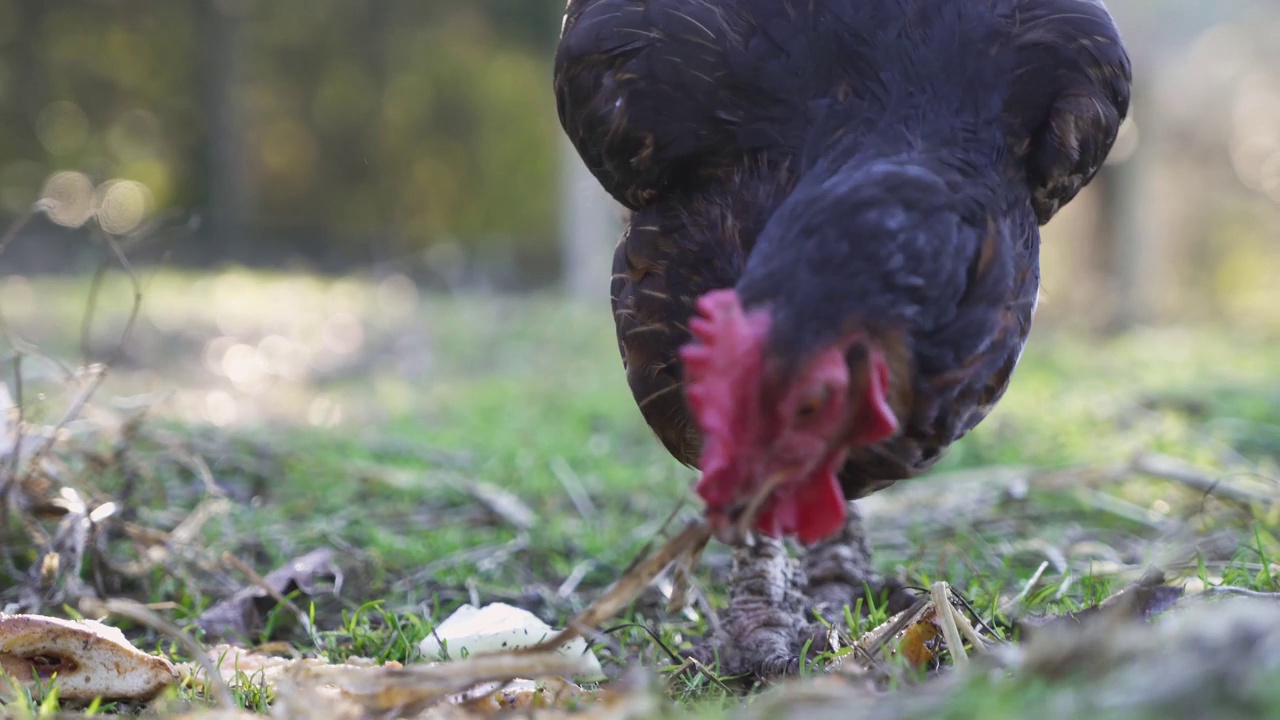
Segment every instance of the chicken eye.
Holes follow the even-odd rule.
[[[816,416],[825,406],[831,397],[831,390],[829,386],[823,385],[812,390],[804,396],[796,412],[796,419],[801,422],[809,420]]]

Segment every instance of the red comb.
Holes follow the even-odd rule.
[[[690,319],[690,329],[695,340],[681,349],[681,358],[684,364],[685,393],[691,410],[703,431],[713,436],[747,430],[734,424],[745,415],[738,406],[748,398],[743,391],[742,380],[758,377],[762,367],[761,341],[768,328],[768,316],[763,312],[745,313],[735,292],[731,288],[706,293],[697,302],[698,314]]]
[[[692,414],[704,434],[704,443],[700,466],[704,475],[698,491],[710,504],[726,500],[733,489],[718,482],[733,460],[734,446],[751,442],[757,430],[753,425],[760,415],[749,404],[755,401],[750,391],[763,369],[763,339],[768,330],[769,318],[765,311],[745,312],[735,290],[725,289],[706,293],[697,302],[698,314],[691,318],[689,326],[694,340],[680,351],[684,367],[685,395]]]

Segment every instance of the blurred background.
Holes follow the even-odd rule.
[[[319,546],[337,548],[373,580],[351,580],[351,602],[395,597],[396,606],[501,599],[560,618],[614,579],[691,489],[694,472],[674,462],[645,426],[623,378],[608,301],[610,264],[622,217],[567,146],[554,111],[551,64],[565,0],[0,0],[0,550],[0,608],[61,607],[86,591],[74,570],[117,568],[95,592],[180,603],[183,618],[240,587],[219,553],[230,552],[262,571]],[[1280,547],[1280,380],[1280,17],[1275,0],[1110,0],[1137,70],[1133,111],[1101,176],[1045,230],[1042,298],[1030,346],[1000,406],[933,471],[949,482],[901,485],[864,502],[878,556],[924,579],[948,578],[984,608],[1043,579],[1055,602],[1090,602],[1107,593],[1087,578],[1143,568],[1153,538],[1228,528],[1257,545],[1235,570],[1231,553],[1205,556],[1214,583],[1244,571],[1272,592]],[[5,519],[18,459],[19,511],[46,515],[47,539]],[[62,554],[64,592],[50,590],[41,556],[50,543]],[[706,561],[722,578],[729,556],[719,548]],[[1239,498],[1260,498],[1257,528]]]
[[[137,363],[200,362],[227,387],[227,398],[201,400],[200,418],[225,418],[229,398],[271,379],[328,372],[375,345],[376,325],[407,314],[424,292],[489,297],[532,292],[581,298],[607,344],[609,262],[621,215],[580,165],[559,130],[549,79],[564,0],[0,0],[0,223],[12,225],[42,197],[57,199],[56,211],[32,217],[0,258],[0,306],[33,342],[52,342],[65,325],[48,321],[59,298],[34,290],[29,278],[86,278],[106,254],[95,224],[133,242],[128,253],[151,291],[128,354]],[[1263,338],[1280,331],[1280,18],[1271,0],[1111,0],[1137,72],[1135,107],[1108,165],[1096,182],[1047,229],[1039,332],[1116,333],[1140,327],[1211,326]],[[402,365],[429,363],[431,339],[405,322],[383,328]],[[146,356],[148,337],[190,335],[190,348]]]

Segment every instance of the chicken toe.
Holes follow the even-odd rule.
[[[710,645],[700,649],[693,655],[706,664],[719,664],[719,671],[726,675],[765,679],[798,672],[802,644],[810,638],[809,629],[811,624],[805,596],[801,592],[802,574],[780,539],[757,536],[753,545],[735,550],[732,586],[728,607],[721,617],[721,624]]]
[[[843,625],[845,608],[858,608],[858,599],[865,599],[862,606],[864,615],[870,603],[881,604],[887,601],[890,614],[909,606],[914,599],[896,580],[885,580],[874,569],[861,515],[855,502],[849,502],[846,521],[839,532],[810,546],[804,558],[805,594],[809,597],[811,609],[819,613],[829,622],[838,627]]]

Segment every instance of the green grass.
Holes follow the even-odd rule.
[[[147,278],[146,310],[128,354],[97,399],[119,416],[150,402],[150,414],[127,445],[127,463],[84,464],[81,483],[110,498],[132,487],[129,503],[137,525],[170,531],[210,494],[190,456],[200,456],[232,509],[206,523],[190,553],[115,582],[114,591],[143,601],[175,604],[165,614],[183,625],[246,579],[217,561],[228,552],[264,574],[289,558],[324,545],[340,550],[347,575],[340,597],[310,597],[319,632],[308,637],[286,611],[277,611],[259,640],[289,640],[305,653],[413,662],[418,640],[469,597],[523,605],[555,625],[585,606],[621,573],[690,489],[695,475],[671,460],[645,427],[625,387],[605,303],[581,307],[552,298],[424,297],[414,304],[366,283],[230,273],[212,280],[165,273]],[[1056,559],[1025,599],[1029,613],[1064,613],[1098,602],[1184,533],[1226,532],[1250,542],[1227,556],[1191,557],[1184,576],[1194,582],[1279,590],[1271,573],[1278,516],[1273,506],[1241,506],[1124,470],[1136,451],[1154,451],[1185,460],[1225,478],[1280,476],[1280,342],[1218,329],[1149,330],[1102,342],[1037,331],[1004,401],[982,426],[956,446],[932,476],[902,484],[868,504],[889,511],[869,518],[880,567],[920,585],[945,578],[987,616],[1020,591],[1045,558]],[[0,295],[10,329],[74,363],[85,283],[36,279],[15,292],[10,279]],[[618,620],[617,646],[597,648],[610,673],[638,664],[657,669],[672,665],[660,644],[676,650],[706,629],[703,622],[665,616],[662,598],[651,592]],[[321,360],[289,378],[236,384],[205,357],[238,341],[252,347],[271,334],[312,349]],[[1057,688],[988,678],[957,690],[939,717],[1016,717],[1027,703],[1043,703]],[[469,489],[477,479],[512,492],[535,514],[534,527],[521,531],[494,514]],[[56,418],[70,394],[28,359],[25,394],[33,417]],[[714,683],[696,674],[673,682],[671,696],[713,717],[736,704]],[[0,568],[0,603],[11,602],[35,553],[10,526],[2,540],[13,565]],[[100,356],[124,318],[123,285],[111,280],[99,308],[93,351]],[[716,604],[722,600],[728,552],[713,545],[698,578]],[[361,329],[355,352],[324,351],[343,327],[323,327],[337,312],[348,312]],[[134,542],[117,536],[108,551],[121,564],[140,558]],[[1029,478],[1026,494],[1002,492],[1012,474]],[[168,641],[131,629],[150,647],[176,653]],[[234,419],[216,413],[215,394],[235,406]],[[244,692],[246,705],[263,708],[261,693]],[[570,593],[557,591],[575,573],[581,580]],[[26,307],[15,293],[40,299]]]

